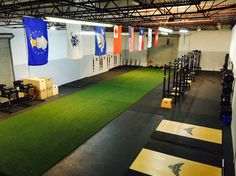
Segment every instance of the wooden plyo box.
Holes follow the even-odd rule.
[[[41,100],[43,100],[47,98],[47,89],[46,89],[39,91],[37,89],[36,93],[36,97]]]
[[[59,90],[57,85],[53,85],[52,89],[52,93],[54,97],[56,95],[59,94]]]
[[[27,79],[23,79],[24,84],[32,84],[35,88],[36,90],[41,91],[46,89],[47,88],[46,85],[46,80],[45,79],[33,78],[29,78]]]
[[[48,98],[53,96],[53,91],[52,86],[51,88],[47,88],[47,96]]]
[[[18,94],[19,98],[21,98],[25,97],[25,94],[23,92],[19,92]]]
[[[191,80],[187,80],[187,83],[191,86],[192,81]]]
[[[161,108],[165,108],[170,109],[172,108],[172,99],[170,98],[163,98],[161,104]]]
[[[39,77],[39,79],[44,79],[46,82],[46,87],[47,89],[52,88],[53,84],[53,81],[51,77]]]
[[[31,96],[35,96],[35,88],[33,87],[28,90],[28,94]]]

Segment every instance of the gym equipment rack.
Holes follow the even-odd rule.
[[[167,98],[174,97],[172,102],[176,105],[177,100],[184,96],[185,91],[190,89],[191,82],[194,81],[196,77],[201,69],[200,64],[201,55],[201,51],[197,50],[188,53],[180,58],[175,59],[174,61],[164,65],[164,71],[163,92],[163,98]]]

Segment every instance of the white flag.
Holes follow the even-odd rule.
[[[147,48],[151,48],[152,46],[152,29],[148,28],[148,37]]]
[[[69,58],[74,59],[78,59],[82,58],[82,46],[81,33],[80,35],[81,29],[81,25],[69,24],[67,24],[67,39],[68,37],[67,46],[67,53]]]
[[[118,38],[118,30],[119,32],[118,27],[117,25],[114,25],[114,38]]]

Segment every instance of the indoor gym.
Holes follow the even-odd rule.
[[[236,0],[190,1],[186,0],[174,1],[152,0],[79,0],[57,1],[23,0],[19,1],[3,0],[0,7],[0,164],[0,176],[197,176],[235,176],[236,140],[236,95],[235,91],[236,37]]]

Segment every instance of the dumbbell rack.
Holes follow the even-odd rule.
[[[19,80],[13,82],[14,87],[8,88],[7,87],[5,84],[0,84],[0,97],[2,97],[8,99],[8,102],[6,103],[0,103],[0,111],[4,112],[9,114],[13,112],[10,110],[14,107],[27,107],[31,106],[31,105],[27,103],[25,98],[20,98],[19,93],[24,93],[26,94],[29,90],[29,89],[33,87],[31,84],[23,84],[23,81]],[[30,97],[32,98],[33,101],[34,99],[34,97]]]
[[[231,69],[227,69],[222,72],[222,78],[221,82],[222,86],[222,92],[220,102],[220,118],[226,125],[230,125],[232,120],[232,107],[231,102],[233,90],[234,80],[234,75],[232,70]]]

